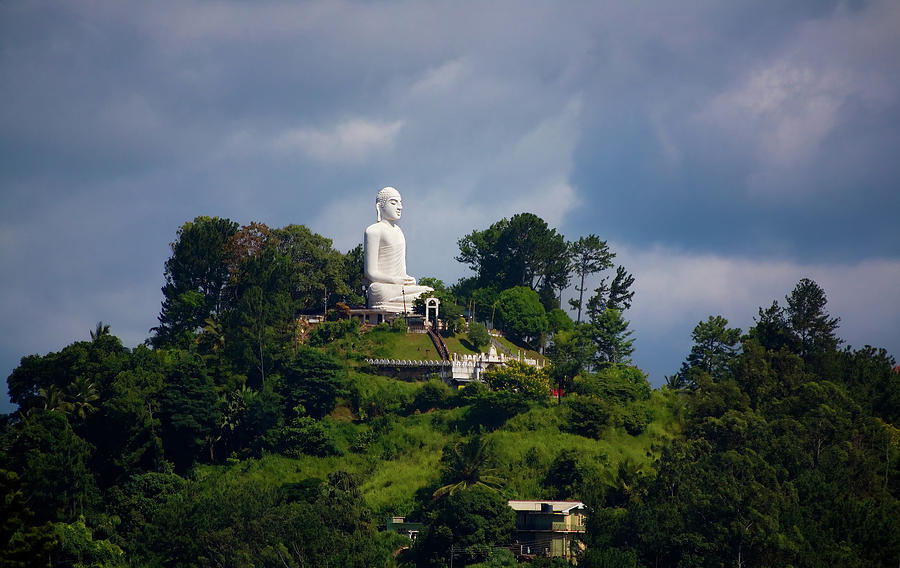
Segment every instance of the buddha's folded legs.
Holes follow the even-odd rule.
[[[427,286],[413,285],[404,285],[381,283],[376,282],[369,285],[368,292],[368,307],[376,309],[383,309],[387,311],[396,312],[411,311],[413,303],[422,293],[433,291],[433,288]]]

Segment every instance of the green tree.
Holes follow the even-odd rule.
[[[129,492],[118,510],[131,511],[135,505],[146,511],[145,524],[130,546],[138,552],[132,559],[132,564],[146,566],[194,566],[201,562],[208,565],[235,568],[246,566],[339,566],[351,568],[389,566],[391,549],[380,539],[354,477],[340,471],[330,474],[327,480],[301,479],[294,483],[272,483],[271,479],[231,475],[227,472],[210,470],[201,479],[178,483],[165,479],[146,480]]]
[[[571,331],[575,329],[575,324],[566,312],[559,308],[555,308],[547,312],[548,326],[548,332],[552,335],[560,331]]]
[[[325,457],[339,454],[334,441],[323,424],[309,416],[298,415],[285,426],[283,430],[282,452],[289,457],[299,457],[306,455]]]
[[[327,298],[341,299],[351,294],[347,271],[344,264],[347,260],[340,252],[333,248],[331,240],[313,232],[305,226],[292,224],[272,231],[272,236],[277,243],[277,250],[293,263],[290,290],[292,298],[300,309],[310,309],[324,306]],[[334,304],[328,301],[329,306]]]
[[[576,397],[568,397],[563,401],[565,422],[563,428],[567,431],[589,438],[601,439],[606,428],[611,425],[614,412],[613,405],[607,401],[594,396],[580,396]]]
[[[577,310],[577,317],[576,322],[580,323],[582,310],[585,287],[584,282],[586,277],[612,267],[612,260],[616,254],[609,251],[606,241],[601,241],[597,235],[592,234],[586,237],[581,237],[571,245],[572,264],[576,276],[580,277],[580,285],[575,287],[579,294],[577,303],[574,298],[570,300],[570,305]]]
[[[122,476],[160,469],[163,459],[160,414],[161,407],[160,394],[163,388],[165,351],[152,351],[145,346],[140,346],[134,351],[135,368],[120,373],[113,385],[113,394],[103,406],[96,418],[96,430],[104,433],[93,437],[99,455],[104,457],[103,465],[95,465],[105,485]]]
[[[645,374],[638,368],[623,364],[608,365],[594,373],[582,373],[575,380],[572,387],[572,392],[582,395],[596,397],[625,406],[635,402],[645,401],[650,399],[652,389]]]
[[[104,324],[101,320],[97,324],[95,330],[90,331],[91,341],[99,341],[102,337],[110,335],[110,324]]]
[[[293,407],[285,405],[283,396],[275,390],[275,381],[271,381],[258,391],[244,387],[232,395],[240,399],[238,413],[234,420],[235,424],[233,432],[233,447],[242,455],[260,456],[263,451],[275,451],[283,436],[282,432],[286,414],[285,410]],[[278,388],[283,391],[282,384],[277,384]]]
[[[552,461],[545,477],[544,484],[554,490],[552,497],[556,499],[575,499],[580,498],[585,489],[584,484],[586,480],[592,477],[593,464],[588,460],[584,459],[581,452],[571,448],[562,450]]]
[[[108,568],[125,568],[127,564],[124,552],[119,546],[106,539],[95,540],[92,530],[86,526],[84,516],[70,523],[57,523],[54,528],[59,540],[58,548],[52,553],[54,566],[72,566],[79,567],[84,566]]]
[[[96,387],[87,376],[77,376],[68,386],[66,390],[68,403],[68,410],[74,418],[84,421],[91,414],[96,412],[97,408],[94,404],[100,398]]]
[[[490,345],[490,335],[487,329],[483,324],[474,321],[469,323],[468,327],[467,336],[474,349],[477,351],[481,351],[483,347]]]
[[[620,265],[616,270],[616,275],[610,284],[607,304],[607,308],[622,310],[630,308],[634,295],[634,291],[630,289],[634,282],[634,277],[626,271],[624,267]]]
[[[795,287],[789,296],[786,296],[787,305],[786,310],[786,320],[799,344],[801,358],[821,354],[826,351],[831,351],[836,349],[840,341],[835,334],[840,318],[830,317],[825,308],[827,301],[825,293],[815,282],[809,279],[802,279]]]
[[[769,566],[790,564],[791,536],[779,533],[778,518],[790,508],[793,499],[789,488],[782,487],[777,478],[776,471],[753,450],[714,452],[702,441],[677,445],[664,453],[659,475],[650,488],[645,502],[629,509],[626,532],[633,531],[641,543],[640,550],[645,564],[703,566],[738,565]]]
[[[59,542],[53,531],[53,524],[49,522],[39,526],[33,524],[34,513],[30,510],[22,481],[16,472],[0,469],[0,494],[3,498],[0,502],[0,566],[22,568],[42,568],[50,566],[50,554]]]
[[[692,369],[699,369],[708,373],[717,379],[723,379],[731,373],[729,367],[735,359],[738,351],[741,334],[740,328],[727,328],[728,320],[721,316],[709,316],[706,321],[700,321],[695,327],[692,333],[694,344],[686,360],[682,365],[680,374],[689,380]]]
[[[492,390],[518,393],[527,399],[545,403],[550,393],[549,377],[545,369],[539,368],[516,361],[510,361],[503,367],[494,367],[483,372],[482,379]]]
[[[622,266],[618,266],[612,282],[608,285],[606,277],[602,279],[594,294],[587,302],[587,310],[589,317],[593,320],[600,318],[605,310],[612,309],[623,311],[630,308],[634,294],[631,289],[634,279],[632,275],[628,274]]]
[[[282,379],[285,407],[292,408],[300,404],[311,417],[320,419],[333,410],[337,398],[345,392],[342,368],[337,360],[332,356],[319,350],[304,346],[299,346],[293,358],[285,367]]]
[[[591,481],[599,482],[605,494],[605,499],[607,506],[617,507],[626,505],[636,498],[636,492],[643,478],[648,476],[647,465],[626,456],[621,459],[617,464],[602,469],[597,477]]]
[[[490,313],[490,321],[493,326],[493,317],[495,313],[497,301],[499,297],[500,291],[494,286],[489,286],[476,289],[471,293],[471,304],[477,319],[487,322]]]
[[[501,289],[519,286],[529,287],[536,291],[544,287],[554,290],[561,290],[567,285],[569,278],[569,248],[563,236],[550,227],[539,217],[530,213],[520,213],[492,224],[487,230],[473,232],[459,240],[460,253],[455,260],[466,264],[476,273],[479,287],[494,285]]]
[[[545,310],[535,291],[522,285],[504,290],[500,295],[497,302],[497,311],[502,321],[502,329],[511,340],[524,342],[534,346],[541,334],[547,330],[548,324]]]
[[[221,402],[214,385],[199,357],[195,354],[179,350],[174,350],[169,354],[171,361],[165,374],[164,385],[160,394],[160,430],[167,459],[174,463],[177,471],[182,472],[199,460],[215,461],[214,448],[222,418]]]
[[[774,300],[767,309],[760,307],[757,315],[754,319],[756,323],[748,332],[749,336],[754,339],[764,348],[768,350],[778,350],[784,347],[796,352],[795,340],[786,320],[784,309]]]
[[[477,432],[485,430],[493,430],[500,427],[510,418],[528,411],[533,405],[533,400],[526,394],[504,390],[496,391],[492,390],[483,382],[477,381],[469,384],[461,390],[460,399],[469,406],[463,417],[464,419],[459,429],[468,432]]]
[[[479,486],[496,492],[503,483],[503,479],[496,475],[495,458],[492,445],[489,439],[479,436],[473,436],[467,440],[457,442],[444,448],[441,460],[442,470],[441,481],[443,485],[433,492],[433,498],[437,499],[447,495],[452,495],[461,490],[471,487]]]
[[[38,390],[40,398],[44,400],[43,407],[44,410],[68,413],[71,409],[70,404],[66,398],[66,393],[55,384],[51,384],[46,387],[40,387]]]
[[[416,551],[422,564],[439,562],[450,554],[455,555],[455,562],[471,563],[488,557],[493,547],[508,543],[515,526],[515,514],[504,498],[494,491],[478,486],[456,492],[448,497],[437,502],[433,511],[427,531],[415,544]]]
[[[363,274],[364,268],[364,256],[363,245],[359,244],[344,255],[344,260],[343,264],[344,272],[344,280],[347,285],[348,291],[346,297],[343,301],[349,305],[365,305]]]
[[[607,364],[630,363],[630,356],[634,349],[633,346],[632,331],[628,329],[629,322],[623,318],[620,310],[609,308],[592,318],[591,325],[592,340],[596,348],[594,359],[594,367],[602,367]]]
[[[552,364],[548,372],[551,380],[560,390],[560,398],[562,395],[562,391],[570,388],[573,379],[582,371],[588,368],[591,363],[595,350],[588,324],[578,324],[572,331],[560,330],[555,333],[546,353]]]
[[[213,217],[199,216],[179,228],[176,241],[171,243],[172,255],[165,263],[165,284],[162,289],[164,298],[153,340],[156,345],[169,344],[184,340],[185,336],[202,327],[205,319],[209,317],[217,317],[225,307],[224,292],[229,273],[224,262],[226,241],[237,231],[238,224],[230,220]]]
[[[8,378],[10,400],[17,404],[22,412],[26,413],[32,408],[55,408],[67,412],[73,410],[72,397],[76,397],[74,402],[87,403],[93,406],[110,396],[111,386],[118,373],[129,368],[131,361],[130,351],[123,347],[119,339],[111,335],[103,335],[90,342],[78,341],[67,346],[60,351],[43,356],[33,355],[21,358],[21,363]],[[78,389],[92,384],[94,388],[80,393]],[[89,414],[90,408],[83,408]],[[72,387],[76,382],[81,385]],[[89,400],[78,397],[86,396]],[[94,395],[100,396],[95,400]]]
[[[232,359],[252,377],[252,386],[259,387],[263,386],[267,374],[288,355],[287,349],[296,333],[294,289],[296,285],[296,265],[288,256],[279,250],[280,241],[276,233],[263,224],[253,223],[243,227],[231,237],[226,245],[226,260],[230,275],[227,292],[232,304],[226,318],[226,343]]]
[[[843,352],[845,370],[843,375],[848,391],[858,403],[872,409],[873,413],[887,422],[895,425],[900,424],[900,373],[892,372],[897,362],[884,348],[877,348],[867,345],[859,349],[853,350],[848,349]]]
[[[39,411],[9,429],[0,440],[5,452],[0,458],[0,468],[14,471],[27,483],[22,490],[29,507],[35,514],[38,522],[51,521],[70,521],[91,510],[97,501],[98,495],[95,478],[89,468],[91,447],[73,431],[65,416],[58,412]]]

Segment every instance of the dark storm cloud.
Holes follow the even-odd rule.
[[[389,183],[404,191],[411,272],[455,281],[465,269],[453,260],[459,236],[521,211],[534,211],[571,238],[592,232],[615,242],[636,274],[641,300],[634,312],[638,362],[656,378],[677,368],[671,352],[686,352],[691,327],[707,313],[752,314],[809,272],[831,282],[830,298],[854,298],[854,281],[890,277],[899,263],[900,226],[889,217],[900,209],[895,153],[900,132],[899,10],[893,2],[811,2],[762,7],[757,2],[635,3],[204,2],[142,3],[138,2],[3,2],[0,9],[0,257],[2,264],[0,374],[9,372],[23,354],[53,350],[82,337],[102,318],[131,347],[146,338],[158,314],[163,263],[178,226],[197,215],[220,215],[241,222],[305,223],[345,250],[360,242],[362,228],[372,220],[374,191]],[[900,303],[890,289],[876,288],[868,304],[842,303],[875,323],[849,327],[855,344],[899,337],[900,329],[872,305]],[[725,298],[690,280],[702,277],[730,288]]]
[[[591,224],[594,212],[613,237],[637,243],[676,243],[696,251],[811,258],[827,262],[852,260],[860,255],[896,257],[900,251],[900,230],[890,217],[900,206],[900,193],[895,190],[900,164],[892,155],[898,144],[900,63],[884,54],[900,50],[900,15],[894,5],[874,3],[855,10],[841,4],[823,11],[820,5],[804,13],[751,12],[730,6],[728,14],[696,13],[656,35],[637,35],[624,65],[618,61],[612,46],[598,62],[585,111],[586,125],[577,153],[573,183],[587,198],[588,205],[573,225]]]

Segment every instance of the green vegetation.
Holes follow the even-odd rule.
[[[538,218],[525,214],[468,235],[459,246],[478,274],[450,288],[431,280],[454,319],[474,304],[485,321],[496,303],[508,335],[547,351],[540,369],[517,363],[484,371],[483,380],[457,390],[432,376],[398,380],[372,374],[366,358],[434,359],[434,348],[426,335],[405,333],[405,322],[362,330],[338,300],[356,301],[360,249],[341,254],[327,240],[298,225],[279,229],[200,217],[182,227],[167,264],[160,325],[148,344],[127,350],[101,321],[85,340],[48,354],[26,356],[8,378],[9,394],[19,411],[0,420],[0,566],[445,566],[452,551],[454,565],[513,566],[517,560],[508,550],[515,520],[507,499],[582,499],[590,508],[578,566],[894,566],[900,554],[900,377],[884,349],[842,347],[823,289],[805,279],[779,304],[760,309],[756,325],[744,334],[718,315],[698,323],[683,365],[662,390],[652,390],[641,370],[627,363],[633,338],[623,314],[631,307],[633,278],[621,267],[584,302],[585,321],[575,322],[551,303],[569,273],[579,276],[612,268],[613,254],[597,239],[581,242],[578,270],[553,263],[566,241]],[[450,329],[446,341],[452,352],[472,353],[485,337],[474,322],[467,331]],[[378,528],[388,516],[404,516],[426,527],[416,542]],[[328,308],[334,320],[309,328],[298,325],[297,311]],[[535,559],[535,567],[562,566],[560,559]],[[513,354],[524,349],[502,337]],[[550,398],[551,385],[563,388],[558,398]]]
[[[494,337],[494,339],[507,349],[514,357],[520,354],[525,357],[542,361],[546,360],[541,354],[535,351],[516,344],[502,336],[499,337]]]
[[[486,350],[487,345],[483,346],[481,350],[476,350],[469,339],[457,337],[444,337],[445,343],[450,353],[455,353],[463,355],[467,354],[472,355]]]
[[[399,334],[393,333],[387,334],[382,332],[378,340],[391,358],[398,359],[438,359],[440,358],[430,338],[425,334],[411,334],[403,333]]]

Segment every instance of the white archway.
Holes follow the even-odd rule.
[[[434,312],[434,326],[433,328],[436,332],[437,328],[437,322],[439,310],[440,300],[435,297],[430,297],[426,299],[425,306],[425,321],[432,321],[430,318],[430,312],[433,308]]]

